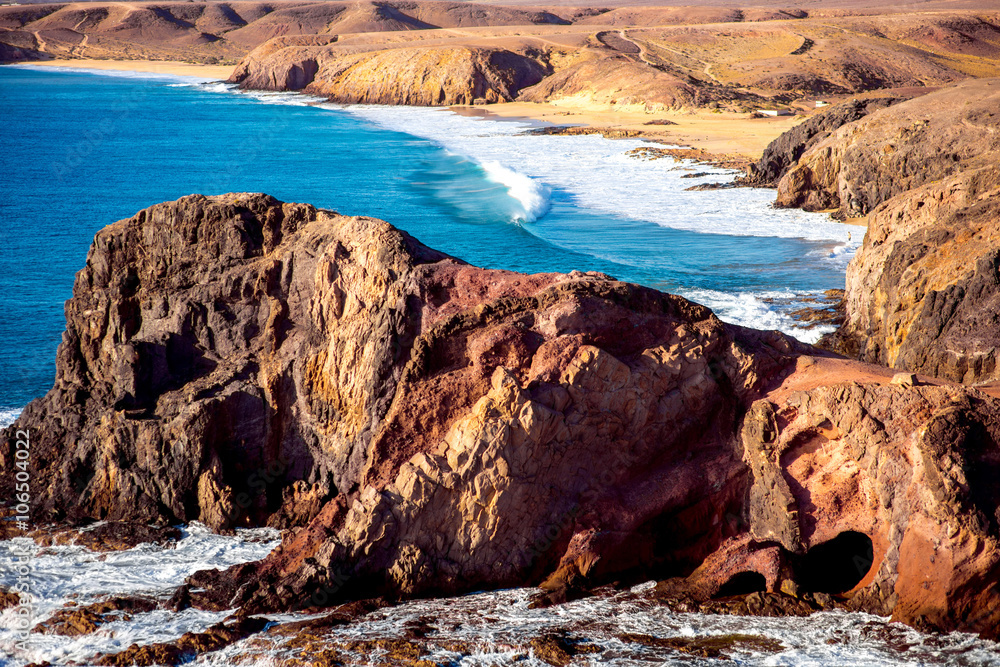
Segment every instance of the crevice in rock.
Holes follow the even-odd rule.
[[[743,571],[734,575],[719,588],[713,597],[715,599],[746,595],[755,592],[766,592],[766,580],[763,574],[753,571]]]
[[[853,531],[847,531],[830,540],[814,546],[806,553],[800,566],[800,583],[806,592],[837,594],[847,592],[859,584],[872,568],[874,558],[872,540],[868,535]]]

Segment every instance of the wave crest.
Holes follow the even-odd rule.
[[[22,412],[23,408],[12,408],[0,407],[0,428],[5,428],[13,424]]]
[[[526,222],[533,222],[544,216],[551,209],[551,188],[542,182],[504,166],[496,161],[486,161],[481,163],[488,180],[506,186],[509,195],[519,203],[522,210],[514,216],[515,221]]]

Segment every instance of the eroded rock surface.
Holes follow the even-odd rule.
[[[971,630],[995,637],[998,618],[998,497],[991,481],[1000,470],[1000,400],[966,387],[928,384],[928,379],[832,357],[780,335],[724,325],[704,306],[599,274],[521,274],[474,268],[427,248],[384,222],[283,203],[260,193],[215,196],[192,196],[152,207],[99,233],[67,307],[67,332],[59,352],[57,383],[47,396],[32,403],[6,433],[5,462],[17,430],[31,431],[43,518],[203,521],[221,529],[243,521],[297,527],[265,561],[194,574],[170,601],[171,608],[241,609],[239,614],[328,606],[341,600],[463,593],[484,588],[541,584],[550,603],[569,598],[605,581],[672,577],[662,590],[704,601],[740,594],[749,613],[843,607],[871,611],[928,627]],[[132,648],[107,662],[184,660],[193,648],[182,644]],[[195,642],[209,651],[242,634],[228,626]],[[254,500],[235,522],[231,510],[244,496]]]
[[[753,479],[749,495],[747,535],[731,540],[689,578],[704,597],[717,593],[726,582],[745,572],[760,574],[761,591],[838,595],[849,608],[881,614],[927,629],[964,628],[995,637],[1000,626],[998,529],[1000,500],[994,481],[1000,470],[1000,400],[958,386],[911,386],[845,383],[792,392],[775,404],[767,400],[756,402],[743,423],[742,438]]]
[[[755,187],[776,187],[781,178],[791,169],[796,166],[800,157],[810,148],[827,138],[830,134],[846,124],[860,119],[876,110],[888,107],[904,99],[897,97],[881,97],[865,100],[853,99],[834,106],[810,117],[805,121],[786,132],[772,142],[765,150],[758,162],[750,166],[745,177],[739,179],[740,184]]]
[[[272,40],[246,57],[235,70],[230,80],[248,89],[301,90],[343,103],[392,104],[427,106],[511,101],[521,89],[538,83],[548,72],[544,64],[529,55],[502,48],[463,46],[427,48],[416,47],[356,52],[304,45],[286,46],[288,40]]]
[[[166,524],[199,520],[217,529],[250,524],[290,525],[308,520],[335,493],[357,484],[370,437],[388,406],[405,358],[400,358],[419,328],[419,312],[407,311],[407,300],[418,287],[413,271],[423,262],[444,258],[383,223],[365,218],[345,218],[302,205],[286,205],[260,194],[209,198],[193,196],[153,207],[99,232],[67,306],[67,329],[58,353],[56,384],[47,396],[28,405],[5,443],[12,447],[15,428],[30,431],[37,520],[110,519]],[[14,451],[5,447],[1,455],[8,466]]]
[[[880,110],[841,128],[806,152],[778,184],[778,201],[811,209],[838,208],[843,215],[862,216],[868,228],[864,243],[849,267],[846,284],[844,325],[828,344],[838,351],[902,370],[924,373],[971,384],[1000,380],[996,346],[1000,336],[1000,325],[996,317],[1000,280],[996,267],[1000,241],[995,224],[1000,210],[1000,141],[995,130],[1000,119],[1000,79],[964,83]]]
[[[1000,80],[989,79],[965,82],[868,115],[856,122],[845,125],[803,154],[797,165],[780,179],[776,205],[816,210],[837,209],[844,215],[864,215],[896,195],[964,171],[993,165],[1000,140],[995,133],[997,100],[1000,95]]]

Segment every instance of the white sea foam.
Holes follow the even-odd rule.
[[[489,180],[504,185],[507,189],[509,195],[519,202],[522,211],[516,216],[517,221],[534,222],[546,214],[551,206],[551,189],[543,183],[524,174],[504,166],[498,162],[490,160],[481,164]]]
[[[173,85],[180,86],[195,87],[204,92],[215,93],[234,94],[243,96],[256,101],[269,104],[301,107],[308,106],[315,106],[326,102],[326,98],[296,92],[284,91],[250,90],[241,89],[237,84],[213,80],[206,82],[191,82]]]
[[[806,292],[794,292],[790,290],[762,292],[737,292],[733,293],[702,289],[678,289],[677,293],[691,300],[709,307],[724,321],[731,323],[763,330],[777,330],[790,335],[805,343],[814,344],[825,334],[835,331],[836,327],[829,325],[815,325],[805,329],[802,324],[790,316],[790,312],[798,309],[817,306],[815,302],[805,300],[815,298],[817,294]]]
[[[539,609],[529,607],[535,589],[526,588],[480,593],[455,598],[415,600],[380,610],[328,631],[330,642],[403,637],[408,623],[422,619],[433,628],[426,637],[464,643],[470,649],[463,655],[444,648],[432,649],[429,660],[466,667],[546,667],[539,657],[524,649],[532,638],[544,633],[569,629],[573,638],[594,645],[598,652],[588,655],[588,664],[640,667],[661,662],[665,651],[653,652],[620,637],[625,633],[658,637],[700,637],[749,633],[781,642],[774,653],[750,647],[732,649],[731,660],[743,665],[806,667],[849,664],[861,667],[892,667],[917,664],[995,665],[1000,658],[1000,645],[961,633],[927,635],[877,616],[860,613],[820,612],[807,617],[769,618],[674,612],[643,597],[655,586],[650,582],[626,590]],[[144,546],[126,552],[101,556],[70,547],[38,548],[33,546],[32,577],[39,599],[34,621],[42,620],[78,590],[80,605],[108,592],[165,594],[189,573],[209,566],[221,567],[262,557],[274,546],[272,531],[241,531],[236,538],[212,535],[200,527],[192,527],[174,550]],[[92,634],[76,637],[32,634],[27,652],[14,648],[10,630],[0,630],[0,650],[13,657],[0,664],[21,667],[31,661],[86,664],[98,653],[117,652],[136,642],[143,645],[175,639],[186,632],[199,631],[225,618],[229,612],[212,613],[190,609],[180,613],[155,611],[108,623]],[[283,664],[300,650],[284,635],[258,634],[213,653],[202,654],[190,664],[221,666],[236,664],[264,667]],[[668,657],[679,664],[710,665],[722,663],[677,652]],[[273,622],[290,622],[316,616],[297,613],[267,614]],[[0,542],[0,562],[9,572],[11,563],[4,560],[12,542]],[[372,656],[358,656],[354,661],[344,655],[346,665],[367,665]],[[0,614],[4,629],[13,618],[11,609]],[[120,583],[108,576],[120,572]]]
[[[238,530],[236,538],[214,534],[200,524],[191,524],[176,545],[144,544],[123,552],[96,553],[77,546],[40,547],[26,537],[0,542],[0,586],[9,587],[18,582],[17,567],[26,563],[29,569],[27,577],[33,597],[32,623],[42,622],[71,599],[83,606],[111,594],[124,595],[142,594],[164,599],[192,573],[202,569],[221,568],[262,558],[278,545],[279,532],[272,529]],[[0,613],[0,653],[14,656],[8,664],[19,665],[46,660],[57,663],[88,658],[98,652],[122,650],[135,641],[143,644],[176,638],[187,631],[199,631],[229,615],[192,610],[176,613],[161,610],[135,615],[131,621],[117,621],[101,627],[97,632],[78,638],[32,634],[26,652],[15,648],[18,638],[13,631],[17,610],[10,608]],[[25,561],[18,552],[27,552],[30,556]]]
[[[214,80],[212,81],[203,81],[187,82],[170,84],[170,87],[187,88],[197,88],[202,91],[216,93],[229,93],[238,90],[238,86],[222,81]]]
[[[927,635],[879,617],[861,613],[823,612],[804,618],[758,618],[671,612],[668,607],[637,598],[635,589],[606,597],[589,598],[542,609],[529,608],[532,589],[513,589],[449,599],[418,600],[372,613],[350,624],[333,628],[328,635],[333,642],[366,639],[395,638],[405,635],[407,624],[421,618],[437,629],[427,636],[464,643],[470,650],[464,655],[441,648],[428,656],[437,663],[473,667],[547,667],[539,657],[523,650],[533,636],[569,628],[573,638],[594,645],[597,651],[586,656],[581,664],[639,667],[662,663],[667,656],[672,664],[707,665],[727,664],[806,667],[849,664],[859,667],[889,667],[918,664],[994,665],[1000,656],[997,644],[961,634]],[[772,653],[751,647],[733,648],[730,660],[706,659],[679,652],[651,651],[620,637],[624,633],[657,637],[700,637],[749,633],[781,642],[781,648]],[[280,645],[282,640],[269,639],[270,649],[254,637],[194,661],[199,665],[246,664],[246,650],[255,651],[257,665],[282,664],[296,649]],[[359,657],[349,665],[371,664],[369,656]]]
[[[23,408],[0,408],[0,428],[5,428],[10,425],[16,420],[23,410]]]
[[[566,192],[577,206],[607,215],[653,223],[659,226],[700,233],[766,237],[799,238],[823,244],[808,255],[836,271],[843,271],[860,244],[863,234],[856,228],[833,221],[827,215],[772,207],[775,196],[773,190],[741,188],[688,192],[687,187],[704,183],[732,181],[736,172],[668,158],[648,160],[626,154],[633,149],[650,146],[641,140],[607,139],[599,135],[526,135],[530,123],[466,117],[443,109],[356,105],[352,106],[319,105],[343,110],[388,129],[421,136],[480,164],[493,179],[508,184],[516,181],[528,187],[510,189],[509,194],[521,201],[539,202],[538,188],[548,187],[546,202],[550,202],[551,188]],[[711,290],[677,289],[678,293],[712,307],[723,320],[755,328],[777,329],[811,344],[835,327],[823,325],[805,329],[788,314],[792,307],[806,307],[808,303],[795,303],[795,297],[814,297],[819,294],[765,294],[750,292],[729,293]],[[544,237],[544,218],[533,216],[538,223],[525,228]],[[697,178],[681,178],[695,170],[708,174]]]
[[[843,251],[830,250],[833,255],[850,254],[857,242],[848,242],[848,233],[858,229],[831,220],[829,216],[792,209],[773,209],[773,190],[744,188],[704,191],[686,191],[687,187],[702,183],[732,181],[736,172],[698,165],[697,169],[710,175],[698,178],[680,178],[692,165],[670,159],[644,160],[625,154],[632,149],[650,146],[646,141],[627,139],[607,139],[599,135],[525,135],[528,123],[465,117],[444,109],[358,105],[342,107],[323,105],[341,109],[389,129],[423,137],[480,163],[493,162],[569,193],[577,205],[597,211],[687,231],[740,236],[767,236],[832,242],[832,249],[842,245]]]
[[[231,84],[232,87],[226,92],[231,92],[243,95],[263,103],[290,106],[313,106],[325,102],[325,98],[317,97],[304,94],[278,91],[265,91],[241,90]]]
[[[13,67],[38,71],[71,73],[78,74],[88,74],[120,78],[176,82],[181,85],[188,85],[214,81],[218,79],[197,75],[183,75],[170,73],[88,68],[84,66],[76,67],[57,67],[27,63],[19,63],[8,67]]]

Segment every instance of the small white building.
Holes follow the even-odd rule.
[[[757,112],[763,115],[772,117],[785,116],[789,116],[793,113],[789,110],[762,109]]]
[[[824,107],[829,105],[829,102],[821,100],[816,100],[815,103],[815,107],[818,108]]]

